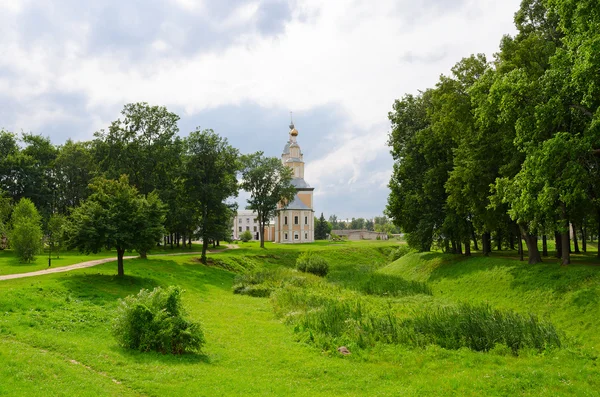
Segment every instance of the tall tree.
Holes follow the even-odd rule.
[[[56,210],[63,214],[67,214],[69,208],[77,207],[89,194],[89,190],[88,186],[90,182],[98,173],[98,165],[93,157],[91,142],[74,142],[68,139],[58,150],[58,154],[54,163],[54,167],[56,187]]]
[[[238,185],[236,175],[241,168],[238,150],[229,145],[227,139],[221,137],[212,130],[202,130],[198,129],[189,135],[186,141],[186,159],[184,171],[185,179],[184,185],[190,201],[196,208],[200,221],[197,233],[203,242],[201,261],[206,264],[206,253],[210,239],[215,238],[223,224],[228,224],[227,214],[231,215],[231,209],[226,204],[227,198],[238,196]]]
[[[22,198],[15,206],[11,218],[12,226],[9,237],[11,246],[21,261],[27,263],[33,261],[42,248],[42,241],[41,218],[35,206],[32,201],[26,198]]]
[[[243,163],[241,188],[250,193],[251,197],[248,200],[248,204],[247,208],[256,212],[259,225],[260,243],[260,247],[264,249],[264,227],[275,214],[278,203],[287,203],[292,201],[296,194],[296,189],[291,183],[293,176],[292,169],[283,165],[280,160],[275,157],[265,157],[262,151],[243,157]]]
[[[329,234],[328,228],[328,224],[322,212],[321,215],[315,223],[315,240],[325,240],[327,237],[328,232]]]
[[[147,198],[139,194],[136,188],[130,185],[127,176],[123,175],[117,180],[111,180],[101,177],[94,180],[90,186],[92,193],[80,206],[74,209],[65,228],[68,245],[85,253],[97,252],[104,248],[111,249],[116,249],[118,262],[118,276],[124,276],[123,256],[126,250],[140,249],[159,242],[164,232],[163,225],[165,211],[155,193],[151,193]]]

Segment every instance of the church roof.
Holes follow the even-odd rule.
[[[284,209],[291,210],[312,210],[312,209],[302,202],[298,196],[299,195],[296,195],[291,203],[289,203],[287,207]]]
[[[283,152],[284,155],[290,153],[290,142],[288,141],[284,147]]]
[[[310,185],[302,178],[293,178],[291,182],[292,185],[297,188],[310,188]]]
[[[299,162],[303,163],[303,160],[299,158],[295,157],[290,157],[287,161],[286,159],[286,163]]]

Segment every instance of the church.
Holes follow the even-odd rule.
[[[292,184],[296,189],[296,194],[293,200],[286,205],[279,202],[274,219],[265,228],[265,241],[271,241],[279,243],[301,243],[314,242],[314,224],[313,189],[304,179],[304,165],[303,154],[297,141],[298,131],[292,122],[289,127],[289,141],[285,144],[281,158],[282,163],[293,170]],[[251,211],[239,211],[234,220],[232,235],[234,240],[239,239],[240,234],[244,231],[252,231],[253,239],[258,241],[259,237],[256,225],[256,214]]]

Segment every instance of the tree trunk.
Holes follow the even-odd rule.
[[[140,250],[139,252],[141,260],[142,259],[147,259],[147,251],[145,250]]]
[[[600,208],[598,211],[598,217],[597,234],[597,256],[600,260]]]
[[[201,240],[203,241],[201,257],[201,263],[205,264],[206,266],[207,262],[207,258],[206,254],[208,247],[209,242],[208,239],[204,238]]]
[[[457,241],[456,243],[457,249],[457,253],[461,255],[463,254],[462,247],[462,245],[460,241]]]
[[[580,252],[578,241],[577,233],[577,229],[575,224],[573,222],[572,227],[573,233],[574,251],[574,253],[579,254]]]
[[[491,233],[489,232],[484,232],[482,236],[482,245],[483,253],[485,256],[489,256],[491,252]]]
[[[207,261],[206,252],[208,248],[207,228],[207,221],[208,209],[206,205],[203,205],[202,212],[202,246],[201,263],[202,263],[206,265]]]
[[[582,250],[585,254],[587,251],[587,239],[585,226],[581,226],[580,230],[581,232]]]
[[[566,205],[563,203],[561,203],[561,219],[563,222],[563,228],[561,235],[561,246],[562,252],[561,261],[561,265],[570,265],[570,251],[569,226],[570,228],[569,222],[566,211]]]
[[[546,257],[548,256],[547,243],[547,236],[545,235],[542,236],[542,241],[543,249],[542,256]]]
[[[125,250],[120,248],[117,248],[118,262],[118,276],[124,276],[124,267],[123,263],[124,259],[123,260]]]
[[[524,261],[524,254],[522,238],[523,237],[519,236],[518,241],[518,249],[520,260],[520,261]]]
[[[171,233],[169,237],[169,240],[171,249],[174,249],[173,233]]]
[[[562,256],[562,249],[561,236],[559,232],[555,231],[555,248],[556,252],[555,253],[555,257],[560,259]]]
[[[500,231],[498,231],[497,234],[497,250],[500,251],[502,250],[502,235]]]
[[[522,227],[521,230],[523,240],[524,239],[528,249],[528,264],[536,264],[542,262],[538,247],[538,242],[537,235],[531,235],[526,229]],[[521,255],[521,260],[523,260],[523,255]],[[521,243],[521,252],[523,249]]]
[[[474,250],[478,251],[479,250],[478,245],[477,237],[474,230],[472,226],[471,225],[472,241],[473,239]]]
[[[451,241],[452,247],[452,254],[456,254],[457,252],[456,241],[454,240]]]
[[[515,249],[514,242],[514,233],[511,232],[509,235],[509,246],[510,250],[514,250]]]
[[[471,256],[471,250],[470,243],[470,239],[467,238],[465,241],[464,245],[465,245],[464,255],[467,256]]]

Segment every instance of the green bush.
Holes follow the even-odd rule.
[[[477,351],[487,351],[496,348],[499,343],[507,346],[515,355],[521,348],[534,348],[541,351],[548,347],[561,347],[561,342],[559,333],[551,323],[540,321],[533,313],[526,316],[521,315],[512,311],[502,311],[492,308],[488,305],[478,305],[463,304],[456,307],[444,307],[418,314],[415,318],[407,321],[404,325],[412,327],[417,337],[423,337],[422,343],[434,343],[442,347],[450,349],[458,349],[464,346]]]
[[[391,251],[388,258],[390,262],[393,262],[397,260],[407,254],[411,252],[411,250],[408,246],[404,245],[402,245],[398,247],[398,248]]]
[[[269,297],[274,290],[284,287],[288,285],[295,286],[306,286],[315,280],[309,280],[309,276],[299,273],[295,270],[280,268],[279,269],[256,271],[243,274],[236,277],[234,281],[233,290],[234,294],[241,294],[256,297]]]
[[[299,256],[296,261],[296,268],[301,271],[314,274],[322,277],[328,274],[329,269],[329,265],[327,261],[322,257],[312,251],[306,251]]]
[[[136,295],[131,295],[120,301],[116,314],[112,329],[113,334],[120,346],[141,351],[155,351],[163,353],[181,354],[185,352],[199,352],[205,341],[203,332],[200,324],[191,322],[184,318],[184,312],[181,301],[182,290],[178,287],[172,286],[165,289],[158,287],[151,291],[143,289]]]
[[[252,240],[252,233],[249,231],[247,230],[240,234],[240,240],[244,242],[248,242],[248,241]]]
[[[34,204],[28,199],[22,198],[15,207],[12,216],[12,229],[9,234],[9,241],[17,256],[21,262],[29,263],[35,259],[35,255],[41,251],[42,247],[42,232],[40,223],[41,218]]]

